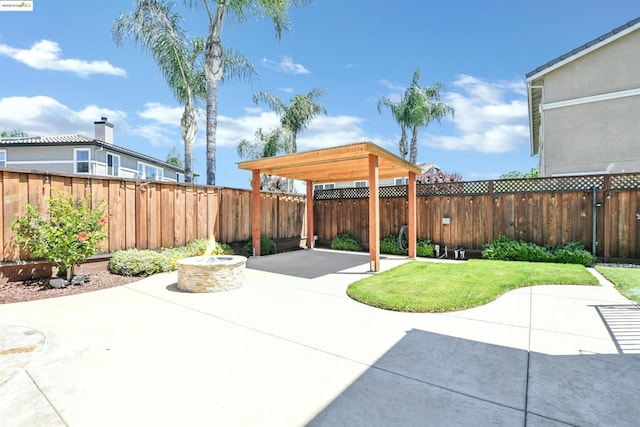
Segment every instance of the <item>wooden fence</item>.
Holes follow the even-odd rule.
[[[28,254],[20,251],[13,238],[11,227],[13,220],[23,214],[23,207],[28,203],[39,207],[44,214],[47,206],[47,200],[55,190],[65,191],[76,197],[91,197],[92,201],[105,200],[109,209],[108,236],[101,249],[106,253],[128,248],[151,249],[180,246],[199,238],[208,238],[213,234],[219,242],[236,243],[250,240],[251,192],[247,190],[158,182],[146,182],[133,180],[44,174],[20,171],[2,170],[0,174],[0,244],[2,248],[1,262],[28,258]],[[276,241],[283,239],[299,239],[305,229],[305,197],[296,195],[269,193],[264,192],[261,201],[261,231]]]
[[[638,216],[640,212],[640,173],[522,180],[477,181],[418,185],[417,234],[449,247],[462,246],[471,251],[482,249],[482,245],[502,235],[550,246],[579,240],[590,250],[595,246],[597,255],[607,260],[640,260],[640,230]],[[233,244],[251,239],[251,191],[216,187],[92,177],[53,175],[4,169],[0,171],[0,228],[1,262],[29,258],[15,244],[10,223],[22,214],[26,203],[38,206],[44,212],[47,200],[55,188],[79,197],[89,196],[95,201],[106,199],[109,211],[108,237],[101,248],[107,253],[133,247],[154,249],[184,245],[193,240],[213,235],[220,241]],[[328,245],[333,237],[347,231],[356,232],[366,244],[368,240],[368,187],[316,191],[314,198],[314,227],[320,244]],[[273,193],[261,193],[261,231],[275,240],[298,239],[306,233],[305,196]],[[396,232],[407,222],[406,185],[380,188],[381,237]]]
[[[484,244],[502,235],[539,244],[553,246],[580,240],[590,252],[595,245],[597,255],[607,260],[640,260],[640,230],[638,216],[640,212],[640,174],[583,176],[514,180],[480,181],[417,185],[417,235],[449,247],[462,246],[471,251],[480,250]],[[314,197],[314,225],[319,244],[328,245],[333,237],[347,231],[354,231],[366,245],[368,241],[368,188],[351,188],[316,191]],[[381,237],[397,232],[407,222],[407,186],[380,188]]]

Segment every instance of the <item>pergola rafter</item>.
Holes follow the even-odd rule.
[[[252,239],[256,256],[260,256],[260,172],[282,177],[306,181],[307,207],[307,247],[312,248],[314,243],[313,204],[313,183],[330,181],[335,182],[361,180],[368,180],[370,189],[369,206],[369,233],[370,267],[372,271],[379,271],[379,229],[379,179],[405,176],[409,176],[408,200],[409,204],[408,221],[409,258],[416,258],[416,176],[421,173],[420,168],[370,142],[362,142],[353,144],[237,163],[239,168],[252,171],[253,175],[252,183],[253,189],[252,206]]]

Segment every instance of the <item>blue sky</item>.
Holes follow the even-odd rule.
[[[237,168],[236,144],[243,138],[251,138],[259,127],[267,130],[277,126],[278,118],[266,108],[252,104],[252,93],[264,90],[286,99],[317,87],[329,94],[320,100],[329,113],[316,119],[298,138],[299,151],[369,140],[397,154],[399,129],[388,112],[378,113],[376,105],[379,98],[399,95],[410,82],[414,69],[421,69],[423,86],[441,81],[446,87],[444,99],[456,108],[455,119],[431,124],[419,134],[418,161],[435,163],[448,172],[460,172],[465,180],[490,179],[512,170],[526,171],[537,165],[537,158],[530,156],[525,73],[639,16],[640,4],[635,0],[409,0],[316,0],[290,11],[291,29],[277,41],[270,21],[251,17],[242,24],[229,19],[222,35],[223,44],[240,52],[252,61],[258,73],[249,83],[231,81],[220,87],[216,185],[248,189],[250,174]],[[114,143],[164,160],[173,147],[183,152],[178,123],[181,112],[152,60],[136,46],[115,47],[109,30],[116,16],[133,9],[133,0],[104,1],[90,0],[33,0],[34,12],[0,12],[0,130],[19,128],[33,136],[72,134],[94,135],[93,122],[106,115],[114,125]],[[203,11],[188,10],[177,0],[175,9],[182,11],[190,35],[206,35],[208,21]],[[206,182],[204,118],[200,119],[195,151],[195,171],[201,174],[198,183]]]

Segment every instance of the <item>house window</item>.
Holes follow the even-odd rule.
[[[7,154],[6,150],[0,150],[0,167],[6,167],[7,155]]]
[[[111,153],[107,153],[107,174],[110,176],[119,176],[120,162],[120,156]]]
[[[408,177],[402,177],[400,178],[395,178],[394,181],[394,185],[407,185],[408,183]]]
[[[75,173],[86,174],[90,173],[90,149],[74,149],[74,155]]]
[[[138,178],[148,180],[152,180],[159,181],[163,180],[164,176],[164,169],[153,165],[141,162],[138,162]]]
[[[354,187],[359,188],[361,188],[368,187],[368,183],[367,180],[363,180],[359,181],[354,181]]]
[[[335,184],[333,183],[326,183],[324,184],[314,184],[314,190],[320,190],[335,189]]]

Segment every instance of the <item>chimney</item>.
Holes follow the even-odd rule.
[[[95,139],[111,144],[113,143],[113,125],[107,121],[107,117],[101,117],[101,120],[94,122],[95,126]]]

